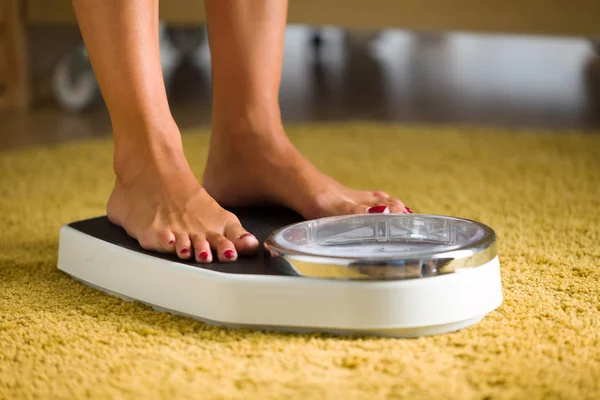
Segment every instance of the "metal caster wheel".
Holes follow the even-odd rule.
[[[324,43],[323,33],[321,31],[317,30],[312,33],[312,35],[310,39],[310,43],[311,45],[315,51],[319,51],[322,47]]]
[[[82,45],[75,50],[60,60],[54,70],[52,78],[52,85],[54,97],[62,109],[74,113],[79,112],[87,108],[100,98],[100,91],[89,60],[85,47]]]

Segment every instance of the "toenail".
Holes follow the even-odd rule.
[[[185,248],[181,250],[181,254],[186,255],[189,253],[189,249]]]
[[[412,209],[408,208],[410,207],[405,207],[408,213],[413,213]]]
[[[170,245],[171,245],[175,243],[175,240],[172,240],[167,243]]]
[[[229,249],[224,252],[225,257],[229,259],[233,259],[235,255],[234,251],[230,249]]]
[[[367,213],[389,213],[389,208],[386,206],[375,206],[367,209]]]
[[[199,253],[199,257],[204,260],[206,260],[208,257],[208,252],[204,250]]]
[[[242,235],[237,239],[241,239],[247,237],[254,236],[254,235],[250,233],[246,233]]]

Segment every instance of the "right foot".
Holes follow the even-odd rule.
[[[115,158],[116,183],[107,205],[108,218],[111,222],[124,228],[130,236],[136,239],[144,249],[169,253],[176,253],[180,259],[194,259],[202,264],[212,262],[215,257],[224,262],[233,262],[240,255],[252,254],[257,250],[259,243],[255,237],[244,229],[235,215],[223,209],[204,189],[195,178],[185,159],[182,148],[178,145],[156,150],[139,150],[140,146],[121,159]]]

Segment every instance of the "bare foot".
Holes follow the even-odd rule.
[[[213,133],[208,160],[203,182],[205,188],[220,205],[227,206],[236,206],[268,203],[282,205],[295,210],[308,219],[339,215],[366,213],[370,207],[387,206],[390,212],[411,212],[400,200],[389,197],[386,193],[379,191],[361,191],[345,187],[330,177],[319,172],[290,142],[281,127],[269,134],[256,133],[251,131],[231,133],[218,132]],[[380,212],[386,207],[379,207],[375,212]]]
[[[107,206],[108,218],[114,223],[124,228],[130,236],[137,239],[143,248],[161,252],[175,252],[182,259],[194,259],[198,262],[208,263],[213,260],[212,249],[220,261],[235,261],[239,254],[243,255],[255,252],[258,247],[258,240],[244,229],[236,216],[220,207],[217,203],[201,186],[192,173],[184,156],[178,132],[174,132],[172,139],[167,146],[157,146],[153,149],[141,149],[145,146],[127,146],[123,144],[116,146],[115,169],[117,178]],[[131,151],[123,151],[126,146]]]

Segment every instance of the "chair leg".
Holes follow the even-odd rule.
[[[25,17],[25,0],[0,0],[2,4],[0,12],[0,54],[0,60],[3,64],[0,68],[0,108],[9,109],[26,109],[29,105],[30,97],[28,55],[28,46]]]

